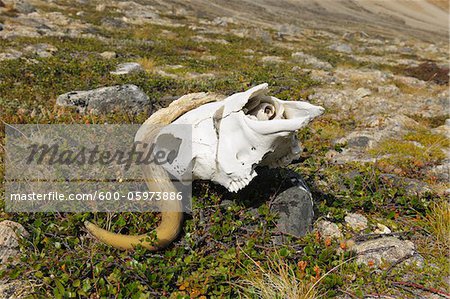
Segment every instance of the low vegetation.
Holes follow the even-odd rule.
[[[317,208],[316,217],[336,222],[344,231],[344,240],[331,240],[313,232],[301,238],[277,233],[275,225],[278,216],[271,211],[269,197],[257,203],[226,192],[223,188],[204,182],[194,184],[193,214],[187,216],[180,238],[165,251],[150,253],[140,248],[133,252],[121,252],[101,244],[88,235],[83,226],[84,220],[93,220],[102,227],[109,226],[112,231],[135,234],[151,231],[159,221],[158,214],[140,213],[5,213],[4,201],[0,201],[0,220],[12,220],[22,223],[31,236],[20,243],[20,263],[0,269],[0,278],[7,280],[19,279],[29,281],[35,298],[238,298],[329,298],[339,296],[355,298],[375,297],[412,298],[411,291],[401,283],[412,277],[429,288],[445,289],[446,285],[442,278],[450,275],[448,264],[449,202],[436,192],[410,196],[403,187],[389,185],[381,177],[386,172],[423,180],[427,178],[424,171],[442,161],[450,144],[445,136],[431,133],[428,129],[442,124],[443,119],[421,119],[425,129],[415,129],[401,138],[382,141],[368,152],[374,157],[379,157],[378,163],[360,163],[332,164],[325,155],[331,150],[341,152],[346,145],[333,142],[358,125],[353,117],[338,118],[335,111],[327,111],[326,115],[298,134],[305,148],[299,160],[290,166],[290,170],[301,173],[312,190]],[[20,38],[1,40],[0,52],[43,43],[53,44],[58,50],[52,57],[42,58],[30,53],[19,59],[0,61],[1,140],[4,145],[4,127],[6,123],[78,123],[82,124],[117,123],[142,123],[148,116],[144,114],[84,115],[55,105],[55,98],[62,93],[128,83],[138,85],[149,97],[155,106],[165,106],[158,100],[166,96],[178,96],[191,92],[209,91],[230,94],[263,82],[269,83],[273,95],[282,99],[297,100],[304,99],[323,83],[316,81],[306,72],[293,70],[291,51],[274,43],[269,45],[260,38],[243,38],[230,34],[207,34],[208,39],[224,39],[228,44],[194,41],[195,31],[186,26],[146,25],[132,28],[112,30],[97,27],[105,39],[56,37]],[[344,218],[347,212],[363,212],[369,219],[368,233],[381,222],[404,237],[415,241],[423,258],[423,266],[401,264],[383,267],[377,270],[370,265],[357,265],[355,253],[346,241],[355,238],[358,234],[344,227]],[[347,55],[332,53],[318,37],[305,52],[312,53],[320,59],[339,67],[384,69],[383,65],[359,63]],[[125,76],[116,76],[109,73],[121,62],[139,62],[146,71]],[[96,25],[101,25],[102,15],[93,8],[82,17]],[[261,57],[275,55],[285,59],[283,64],[261,64]],[[4,152],[0,146],[0,180],[4,180]],[[116,58],[101,59],[100,52],[116,51]],[[195,77],[195,74],[213,74],[208,78]],[[176,75],[172,77],[161,75],[158,70]],[[430,239],[436,245],[429,250],[427,246]],[[170,71],[170,66],[180,66],[177,71]],[[3,185],[0,194],[4,197]]]

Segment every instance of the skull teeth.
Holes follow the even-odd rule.
[[[251,174],[247,177],[236,179],[230,182],[228,185],[227,189],[231,192],[236,192],[243,188],[247,186],[250,182],[256,175],[255,171],[254,173],[253,171],[252,174]]]

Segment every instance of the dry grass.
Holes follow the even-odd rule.
[[[445,200],[441,200],[443,201],[436,202],[431,205],[430,209],[425,218],[425,221],[427,228],[436,240],[437,245],[448,253],[450,249],[450,203]]]
[[[321,297],[319,292],[317,286],[321,279],[314,281],[303,279],[299,279],[290,265],[282,257],[278,256],[266,262],[268,267],[264,268],[257,262],[252,260],[254,265],[245,267],[246,276],[241,280],[238,286],[242,298],[281,299],[287,298],[292,299],[313,299]]]
[[[143,58],[139,58],[137,61],[143,68],[146,72],[153,72],[155,69],[156,64],[154,60],[150,58],[145,57]]]

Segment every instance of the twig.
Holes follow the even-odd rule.
[[[405,235],[408,233],[406,232],[393,232],[395,233],[381,234],[368,234],[357,236],[354,238],[355,242],[359,242],[368,240],[380,238],[390,236],[400,236]]]
[[[410,287],[423,290],[432,293],[437,294],[443,296],[447,298],[450,298],[450,293],[445,292],[434,288],[429,288],[419,284],[415,283],[399,281],[400,282],[392,282],[393,285],[398,286],[403,286]]]
[[[417,290],[414,289],[414,291],[405,286],[397,285],[399,286],[394,286],[401,289],[410,294],[414,296],[414,298],[422,299],[426,299],[422,296],[420,296],[417,294]]]
[[[391,245],[392,246],[387,246],[376,248],[370,249],[360,252],[356,255],[360,256],[358,255],[364,255],[368,253],[379,252],[377,251],[392,249],[390,248],[395,248],[395,246]]]
[[[369,295],[365,295],[364,298],[371,298],[375,297],[389,299],[396,299],[395,297],[387,296],[388,295],[376,294],[367,294]]]
[[[357,298],[355,299],[359,298],[354,294],[348,291],[346,291],[340,288],[338,288],[338,292],[339,291],[351,297],[352,298]]]
[[[414,253],[410,254],[405,256],[401,258],[396,261],[386,270],[385,275],[388,275],[396,266],[405,261],[413,257],[414,255]]]

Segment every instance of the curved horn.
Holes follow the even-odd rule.
[[[104,243],[119,249],[128,250],[133,249],[138,244],[152,251],[156,251],[169,245],[177,236],[180,230],[183,217],[183,213],[181,207],[181,202],[177,200],[171,200],[162,202],[166,205],[162,210],[161,215],[162,219],[160,225],[155,229],[156,235],[156,242],[147,242],[148,234],[136,235],[126,235],[113,233],[103,229],[88,221],[84,223],[88,231],[98,239]],[[198,94],[182,97],[171,103],[168,107],[155,112],[141,127],[136,134],[135,141],[140,141],[144,143],[151,144],[163,125],[169,124],[185,113],[206,103],[219,100],[218,96],[204,93],[198,93]],[[143,170],[146,178],[146,183],[150,190],[157,192],[176,192],[176,189],[165,169],[154,163],[145,166]],[[159,178],[157,180],[148,178]]]

